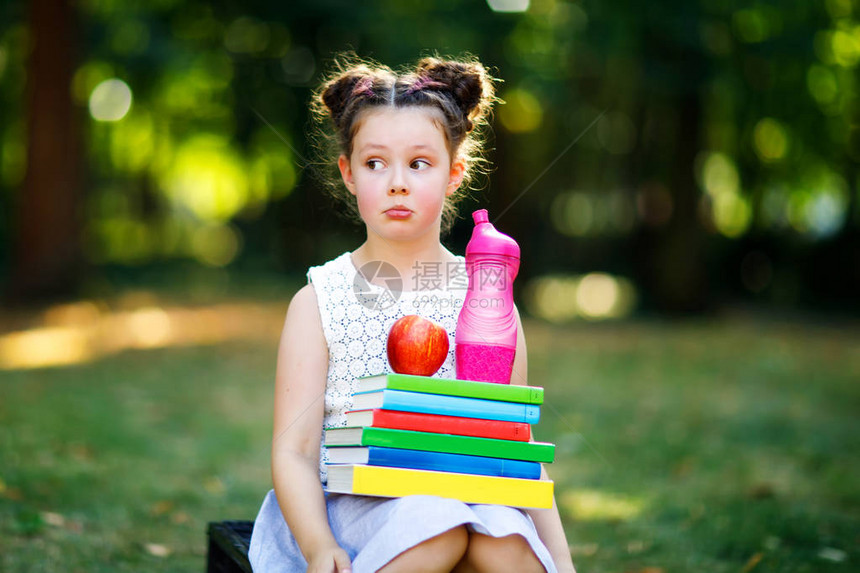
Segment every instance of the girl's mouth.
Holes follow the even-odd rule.
[[[396,206],[385,211],[385,214],[389,217],[393,219],[405,219],[412,215],[412,211],[405,207],[400,206]]]

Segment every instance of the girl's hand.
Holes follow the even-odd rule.
[[[347,553],[340,547],[336,545],[331,547],[323,548],[313,556],[308,565],[307,573],[351,573],[351,562]]]

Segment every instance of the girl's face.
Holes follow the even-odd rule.
[[[406,242],[430,237],[439,238],[442,208],[446,197],[455,191],[463,179],[464,165],[462,161],[452,161],[442,129],[437,122],[442,121],[439,113],[431,108],[409,107],[396,109],[386,108],[366,111],[359,119],[359,126],[353,140],[352,157],[341,156],[338,163],[344,181],[349,191],[356,196],[360,215],[367,226],[368,234],[376,234],[386,240]]]

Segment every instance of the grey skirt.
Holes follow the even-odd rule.
[[[385,498],[332,494],[327,494],[326,499],[329,522],[336,540],[350,555],[353,573],[375,572],[399,554],[422,542],[460,525],[465,525],[474,532],[497,537],[519,534],[526,539],[548,573],[557,572],[549,552],[539,538],[531,518],[521,510],[504,506],[488,505],[470,505],[458,501],[431,496],[412,496],[400,498]],[[283,517],[273,490],[267,494],[255,522],[249,553],[249,558],[254,571],[263,573],[306,572],[307,564]]]

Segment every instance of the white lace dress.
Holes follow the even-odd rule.
[[[428,265],[417,270],[419,284],[405,285],[393,268],[385,264],[367,263],[359,272],[352,262],[351,253],[345,253],[332,261],[308,271],[308,280],[314,286],[329,354],[329,365],[325,399],[324,426],[329,427],[346,426],[345,414],[351,407],[354,382],[357,377],[390,372],[385,345],[389,329],[399,317],[409,314],[419,314],[440,323],[449,334],[449,355],[436,377],[455,377],[454,338],[457,319],[466,290],[465,266],[461,258],[453,265]],[[473,531],[497,537],[519,534],[526,538],[548,572],[555,572],[549,553],[538,537],[530,517],[520,510],[502,506],[475,505],[429,496],[413,496],[393,499],[359,496],[326,494],[329,524],[339,544],[351,555],[354,573],[374,572],[403,551],[459,525],[466,525]],[[253,570],[266,573],[306,571],[307,565],[281,513],[273,489],[267,495],[256,519],[249,554]],[[327,451],[321,446],[320,479],[325,484]]]

